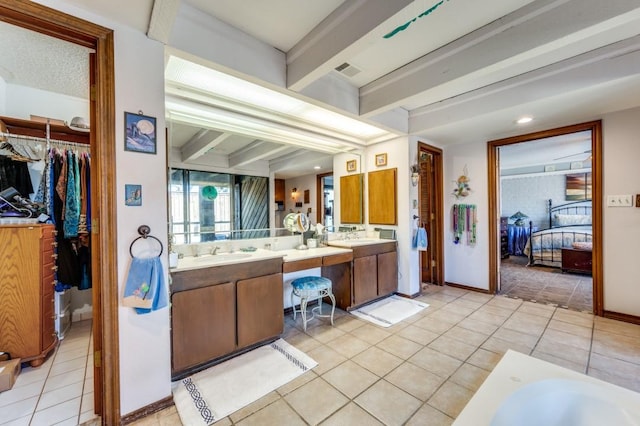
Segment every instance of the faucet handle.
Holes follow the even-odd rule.
[[[211,250],[210,254],[214,255],[218,253],[216,252],[221,248],[218,246],[214,246]]]

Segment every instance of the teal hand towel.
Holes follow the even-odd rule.
[[[167,293],[161,261],[159,257],[147,258],[139,258],[133,257],[131,263],[125,286],[123,301],[123,305],[134,308],[138,314],[145,314],[162,308],[168,305]]]
[[[422,227],[417,230],[416,237],[416,248],[420,251],[426,251],[428,247],[428,241],[426,229]]]

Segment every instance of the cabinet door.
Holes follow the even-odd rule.
[[[241,348],[278,336],[283,332],[284,324],[283,287],[282,274],[274,274],[266,276],[237,281],[237,315],[238,347]]]
[[[353,292],[354,304],[356,305],[364,303],[377,297],[377,266],[376,268],[377,259],[377,255],[371,255],[354,259],[353,284]]]
[[[377,266],[378,278],[378,295],[381,296],[393,293],[397,291],[397,273],[398,269],[397,262],[397,252],[396,251],[384,253],[378,255],[378,262]]]
[[[235,287],[232,282],[180,292],[174,293],[171,299],[172,307],[172,365],[174,373],[210,360],[234,351],[236,347],[235,301]]]

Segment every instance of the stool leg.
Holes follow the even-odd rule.
[[[303,323],[303,328],[306,333],[307,323],[307,299],[308,298],[304,297],[302,298],[301,299],[301,312]]]
[[[319,314],[322,315],[322,305],[323,293],[321,292],[318,297],[317,301],[318,301],[319,310]]]
[[[290,296],[291,300],[291,303],[293,311],[293,316],[294,322],[296,319],[296,310],[294,302],[294,295],[295,293],[296,292],[292,291]]]
[[[331,324],[333,327],[334,323],[334,317],[335,307],[336,303],[334,295],[333,296],[332,292],[328,294],[328,295],[332,302],[332,306],[331,315],[330,320],[331,318]]]

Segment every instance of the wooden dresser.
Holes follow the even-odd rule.
[[[35,225],[0,225],[0,320],[0,350],[11,353],[13,358],[21,358],[23,362],[28,361],[34,367],[41,365],[50,351],[54,349],[58,341],[54,325],[54,311],[55,233],[54,225],[33,224]]]
[[[509,257],[508,234],[508,217],[500,217],[500,252],[502,260]]]

